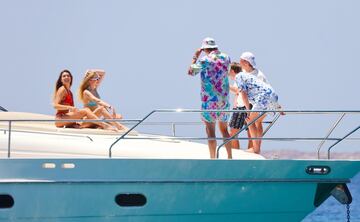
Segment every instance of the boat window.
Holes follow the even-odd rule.
[[[308,166],[306,169],[306,173],[310,174],[311,175],[326,175],[330,173],[331,169],[330,167],[326,166]]]
[[[60,166],[64,169],[71,169],[75,168],[75,164],[73,163],[65,163]]]
[[[13,207],[14,204],[14,200],[12,196],[7,194],[0,194],[0,209],[10,208]]]
[[[126,207],[136,207],[143,206],[145,205],[147,201],[145,196],[142,194],[119,194],[115,197],[115,201],[119,206]]]
[[[56,168],[56,164],[54,163],[43,163],[42,166],[42,168],[48,169],[52,169]]]

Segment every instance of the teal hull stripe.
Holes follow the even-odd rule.
[[[300,182],[309,183],[348,183],[351,181],[348,179],[243,179],[221,180],[66,180],[56,181],[48,180],[28,181],[24,181],[14,180],[8,179],[10,180],[0,180],[0,184],[6,184],[11,183],[15,184],[32,183],[262,183],[266,182],[271,183],[296,183]]]

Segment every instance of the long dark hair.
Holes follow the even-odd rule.
[[[55,98],[57,90],[63,85],[61,80],[62,78],[62,74],[66,72],[67,74],[68,72],[71,78],[70,85],[71,86],[73,81],[73,77],[70,71],[66,69],[65,69],[61,71],[58,78],[56,82],[55,88],[54,97]]]

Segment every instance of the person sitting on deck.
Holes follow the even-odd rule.
[[[73,95],[70,89],[73,81],[73,77],[69,69],[61,71],[55,86],[55,91],[53,101],[53,106],[57,111],[56,115],[56,119],[81,119],[85,117],[88,119],[97,119],[99,118],[88,109],[78,109],[74,106]],[[58,127],[77,128],[81,128],[85,125],[81,124],[77,124],[76,122],[55,122],[55,126]],[[109,129],[112,127],[105,123],[98,122],[96,123],[84,123],[87,125],[91,124],[94,125],[94,124],[104,129]]]
[[[80,85],[78,93],[79,95],[79,99],[83,102],[84,106],[93,112],[96,116],[101,117],[108,119],[122,119],[122,115],[116,114],[114,107],[109,104],[101,99],[97,91],[97,88],[101,82],[106,72],[102,70],[88,70],[85,75]],[[118,129],[126,129],[123,125],[115,121],[110,123]]]

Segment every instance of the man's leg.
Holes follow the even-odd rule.
[[[225,139],[229,138],[230,136],[228,132],[228,128],[226,127],[228,127],[227,122],[225,122],[219,121],[218,123],[220,132],[221,132],[225,142]],[[232,153],[231,142],[229,142],[225,144],[226,150],[227,150],[228,158],[228,159],[232,159]]]
[[[215,138],[215,122],[208,122],[204,121],[206,127],[206,131],[208,138]],[[210,153],[210,158],[214,159],[215,157],[216,159],[216,147],[217,145],[216,140],[212,139],[213,140],[208,140],[208,145]]]

